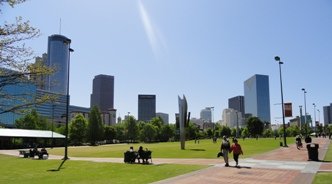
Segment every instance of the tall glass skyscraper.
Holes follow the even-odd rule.
[[[266,122],[271,122],[270,111],[270,106],[269,85],[269,76],[265,75],[260,75],[256,74],[248,79],[244,82],[244,94],[245,114],[250,114],[250,115],[258,117],[261,121]]]
[[[93,90],[91,96],[90,105],[91,109],[93,106],[97,106],[101,112],[106,112],[112,109],[114,109],[114,76],[106,75],[97,75],[93,80]]]
[[[228,108],[236,110],[239,112],[241,112],[242,117],[244,117],[245,113],[244,100],[244,96],[235,96],[237,97],[233,97],[229,99],[228,100]]]
[[[138,120],[143,121],[149,121],[153,118],[156,117],[156,95],[138,95]]]
[[[46,90],[52,92],[66,95],[67,93],[67,86],[69,71],[69,66],[70,46],[71,40],[66,37],[62,35],[52,35],[48,37],[48,41],[47,66],[52,67],[54,67],[56,71],[51,75],[47,77],[46,86]]]

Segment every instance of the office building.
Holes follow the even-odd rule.
[[[222,116],[223,120],[222,121],[222,125],[227,126],[231,128],[236,128],[238,124],[239,128],[244,127],[244,123],[242,115],[242,113],[234,109],[230,108],[228,109],[224,109],[223,112]]]
[[[244,82],[244,99],[245,115],[249,114],[252,116],[258,117],[262,122],[271,122],[270,113],[270,104],[269,83],[269,77],[266,75],[260,75],[256,74],[248,79]]]
[[[67,90],[69,75],[69,70],[70,50],[71,52],[70,46],[71,40],[66,37],[62,35],[53,35],[48,37],[48,43],[47,62],[47,66],[52,67],[56,70],[55,71],[54,73],[46,77],[46,90],[54,93],[67,95]]]
[[[214,109],[210,107],[206,107],[206,108],[201,110],[200,115],[200,119],[204,121],[205,122],[210,122],[211,124],[212,120],[212,109]]]
[[[169,123],[169,115],[167,113],[163,113],[159,112],[157,114],[156,112],[156,117],[159,117],[163,120],[164,124],[168,125]]]
[[[327,125],[332,124],[332,103],[328,106],[324,106],[323,109],[324,121],[324,125]]]
[[[156,117],[156,95],[145,95],[141,94],[143,95],[138,95],[138,120],[141,121],[149,121],[153,118]]]
[[[93,85],[92,89],[93,89],[91,96],[90,104],[90,108],[94,107],[92,106],[97,106],[101,112],[107,112],[110,110],[114,109],[114,76],[106,75],[98,75],[94,77],[93,81]]]
[[[244,117],[245,113],[244,100],[244,96],[234,96],[236,97],[229,98],[228,101],[228,107],[229,109],[233,109],[237,111],[238,112],[240,112],[242,117]]]

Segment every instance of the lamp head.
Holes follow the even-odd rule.
[[[278,62],[280,62],[280,57],[279,56],[275,56],[275,60]]]

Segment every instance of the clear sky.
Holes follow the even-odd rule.
[[[222,119],[222,110],[228,107],[228,98],[243,94],[243,82],[254,74],[264,74],[270,76],[271,123],[281,122],[279,68],[274,58],[277,54],[284,63],[282,70],[284,90],[284,101],[293,103],[294,116],[299,114],[299,105],[304,105],[303,87],[307,90],[307,113],[314,114],[313,102],[320,111],[320,117],[323,122],[323,111],[322,107],[332,103],[331,73],[332,69],[332,1],[328,0],[252,0],[248,1],[224,0],[108,0],[93,1],[89,0],[31,0],[14,8],[2,7],[1,24],[4,20],[13,21],[15,16],[21,16],[41,31],[42,35],[38,38],[28,42],[27,45],[33,48],[37,56],[47,52],[47,38],[51,35],[60,33],[60,18],[61,20],[61,33],[72,40],[71,46],[75,51],[71,56],[70,87],[71,105],[89,107],[92,90],[92,81],[95,75],[104,74],[115,76],[115,106],[118,116],[124,117],[128,112],[137,117],[138,94],[157,94],[157,112],[170,113],[170,122],[174,122],[174,113],[178,112],[178,95],[186,95],[191,116],[198,118],[201,109],[211,106],[215,107],[214,114],[214,121]]]

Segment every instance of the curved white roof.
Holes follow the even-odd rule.
[[[34,130],[20,129],[16,129],[0,128],[0,137],[14,137],[16,138],[21,137],[25,137],[42,138],[65,138],[65,136],[61,134],[55,132],[54,131],[52,136],[52,131],[44,130]]]

